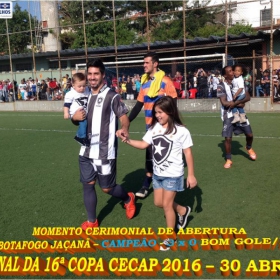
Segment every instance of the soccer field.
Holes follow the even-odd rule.
[[[280,156],[280,114],[272,113],[252,113],[248,115],[254,134],[253,147],[257,154],[257,161],[251,161],[246,153],[244,136],[234,137],[232,144],[232,168],[224,169],[223,140],[221,136],[222,122],[219,113],[182,113],[182,117],[193,138],[193,153],[195,164],[195,174],[198,181],[198,187],[179,194],[176,198],[178,202],[193,207],[188,222],[187,228],[244,228],[249,238],[271,238],[273,242],[280,232],[280,203],[279,180]],[[82,194],[82,186],[79,181],[79,173],[78,160],[79,144],[73,140],[77,128],[68,120],[63,120],[63,113],[29,112],[0,112],[0,172],[1,196],[0,241],[11,241],[36,240],[32,235],[33,227],[79,227],[86,217]],[[226,259],[230,261],[237,259],[241,264],[241,274],[236,278],[246,278],[245,270],[250,260],[272,260],[279,259],[280,242],[274,250],[268,249],[237,250],[231,241],[230,250],[203,250],[200,245],[198,250],[171,250],[167,252],[154,251],[148,252],[135,251],[129,252],[110,252],[106,250],[97,251],[93,256],[108,260],[114,257],[137,258],[155,258],[162,262],[165,258],[195,261],[201,259],[203,274],[198,277],[192,273],[188,278],[222,278],[219,268],[221,260]],[[163,210],[153,206],[153,192],[145,199],[136,201],[137,211],[134,219],[126,220],[124,207],[119,201],[101,192],[97,185],[98,205],[98,219],[101,227],[152,227],[156,232],[158,227],[166,227]],[[118,166],[117,182],[121,184],[129,191],[136,192],[140,188],[144,174],[145,151],[135,149],[119,141]],[[131,139],[141,139],[145,132],[144,115],[140,114],[130,125],[130,135]],[[139,276],[139,278],[180,278],[175,273],[169,276],[159,271],[156,276]],[[45,259],[49,256],[63,256],[68,259],[73,255],[66,253],[36,254]],[[85,278],[83,274],[79,276],[67,271],[64,278]],[[210,273],[206,270],[205,265],[215,265],[216,273]],[[79,252],[78,257],[87,257],[93,254]],[[113,272],[108,277],[97,276],[97,278],[118,278]],[[120,278],[137,278],[134,274]],[[43,278],[62,277],[48,275]]]

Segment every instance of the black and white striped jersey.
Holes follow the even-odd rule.
[[[87,134],[90,139],[91,145],[87,149],[85,146],[81,147],[80,155],[83,156],[94,159],[115,159],[117,154],[117,138],[115,134],[118,128],[118,119],[123,115],[128,113],[128,110],[124,103],[121,100],[121,96],[117,93],[113,91],[108,87],[105,84],[101,89],[98,94],[91,94],[88,100],[87,111],[87,122],[88,120]]]

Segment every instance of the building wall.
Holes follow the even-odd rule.
[[[251,2],[246,3],[245,1],[237,0],[228,0],[227,3],[229,4],[233,3],[231,11],[229,8],[228,19],[232,18],[232,24],[236,24],[234,23],[239,22],[245,21],[244,22],[249,24],[253,27],[259,27],[261,26],[260,19],[260,11],[266,9],[270,9],[271,5],[270,4],[270,0],[262,0]],[[273,3],[273,17],[275,20],[274,24],[276,24],[278,18],[280,21],[280,0],[274,0]],[[211,0],[209,6],[212,5],[218,5],[226,3],[224,2],[226,1],[218,0]],[[236,1],[238,5],[234,8]],[[203,3],[203,0],[199,0],[202,1]]]
[[[58,27],[59,26],[58,13],[57,5],[57,1],[42,1],[40,2],[41,8],[41,21],[45,23],[47,27],[44,34],[43,41],[43,50],[44,52],[61,50],[61,45],[60,40],[58,43],[57,37],[57,33],[59,34],[60,31]]]

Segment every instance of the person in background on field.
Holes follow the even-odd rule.
[[[217,96],[217,87],[220,82],[220,81],[219,77],[220,73],[219,71],[215,71],[214,75],[213,75],[211,80],[212,88],[212,97],[216,98]]]
[[[28,95],[27,86],[23,88],[21,92],[21,96],[22,100],[27,101],[29,101],[30,100]]]
[[[118,81],[116,76],[113,76],[112,79],[112,89],[116,92],[118,92]]]
[[[141,85],[141,79],[139,74],[137,74],[135,75],[135,79],[134,83],[135,81],[136,90],[135,94],[134,99],[137,99],[140,91]]]
[[[31,79],[31,81],[29,83],[29,87],[31,92],[31,96],[35,97],[37,94],[37,86],[35,81],[33,80],[35,79]]]
[[[65,95],[64,104],[64,119],[68,119],[72,118],[76,111],[82,108],[86,111],[89,92],[86,92],[86,76],[82,73],[78,72],[73,75],[72,80],[72,89]],[[87,135],[87,121],[86,119],[79,122],[79,128],[74,139],[79,143],[84,146],[89,146],[89,141]]]
[[[266,69],[265,71],[264,69],[261,80],[261,85],[263,92],[264,97],[271,95],[270,94],[270,71]]]
[[[123,74],[122,80],[120,84],[121,94],[123,100],[126,100],[127,96],[127,91],[126,84],[127,86],[127,81],[124,75]]]
[[[153,160],[153,177],[154,199],[154,204],[159,207],[163,208],[166,221],[166,228],[175,228],[176,218],[176,212],[178,215],[178,220],[177,229],[184,228],[187,222],[187,218],[192,208],[177,204],[174,200],[177,193],[184,191],[184,168],[183,153],[186,159],[188,170],[188,175],[186,181],[187,188],[193,188],[198,184],[194,174],[194,162],[191,147],[193,144],[190,133],[180,119],[178,110],[172,97],[168,96],[164,96],[155,102],[152,111],[152,122],[142,141],[133,140],[128,137],[120,136],[124,142],[138,149],[145,149],[149,146],[152,146]],[[168,250],[174,244],[175,240],[167,239],[162,242],[161,250]]]
[[[133,83],[132,79],[128,76],[127,78],[126,87],[126,99],[129,100],[133,100],[134,98]]]
[[[273,94],[274,98],[277,98],[277,94],[278,80],[277,69],[274,69],[272,72],[273,88]]]
[[[137,102],[130,112],[129,118],[130,122],[134,120],[140,112],[144,105],[145,114],[146,130],[148,130],[151,124],[152,120],[152,112],[153,106],[156,101],[162,97],[167,95],[172,97],[175,105],[177,102],[177,94],[174,86],[172,81],[169,77],[165,76],[165,72],[159,69],[159,58],[157,54],[153,52],[148,52],[144,57],[144,73],[141,78],[141,86],[139,94],[137,98]],[[146,170],[146,175],[143,183],[141,188],[135,195],[141,198],[147,197],[149,188],[152,181],[153,170],[152,151],[150,145],[146,150],[146,162],[145,166]]]
[[[28,84],[26,84],[24,79],[22,79],[20,84],[18,86],[18,92],[19,90],[18,94],[19,92],[18,98],[19,96],[18,100],[19,99],[25,100],[23,98],[24,94],[23,92],[24,90],[24,86],[26,89],[27,85]]]
[[[184,82],[183,77],[179,71],[177,71],[173,79],[173,83],[177,93],[177,98],[181,98],[182,96],[182,92],[181,94],[182,89],[182,85]]]
[[[117,133],[118,119],[122,127],[122,132],[128,136],[129,121],[127,115],[128,110],[125,105],[121,100],[121,96],[117,93],[109,88],[103,82],[105,75],[105,67],[103,63],[100,59],[90,60],[87,64],[87,79],[91,88],[91,92],[87,107],[87,116],[85,110],[81,109],[76,112],[72,118],[73,121],[81,121],[87,118],[88,124],[87,131],[91,144],[89,147],[82,146],[80,152],[79,160],[80,172],[80,179],[83,185],[84,203],[86,208],[88,219],[81,226],[83,230],[90,228],[99,226],[96,212],[97,202],[97,197],[95,188],[96,180],[98,180],[99,185],[103,192],[108,194],[123,201],[126,212],[126,218],[131,219],[134,217],[136,209],[135,204],[135,195],[131,192],[127,192],[121,185],[116,184],[117,142]]]
[[[245,91],[248,91],[251,96],[252,92],[252,78],[251,71],[249,67],[247,67],[245,68],[247,73],[244,77]]]
[[[197,70],[197,83],[198,95],[197,93],[198,98],[208,98],[208,92],[209,94],[208,85],[208,81],[206,72],[201,68]]]
[[[240,123],[232,124],[233,116],[231,109],[236,106],[244,106],[245,103],[250,100],[250,96],[248,92],[246,92],[246,97],[241,100],[237,100],[233,101],[232,93],[231,91],[232,85],[232,81],[234,77],[234,73],[231,66],[227,66],[222,69],[222,74],[225,79],[224,82],[220,82],[217,89],[217,97],[219,98],[222,105],[221,109],[221,113],[223,124],[222,136],[225,137],[225,142],[224,140],[226,163],[224,164],[224,168],[231,168],[232,164],[231,152],[232,134],[238,135],[244,133],[246,137],[246,149],[248,153],[251,160],[256,160],[257,156],[252,147],[253,139],[253,135],[251,127],[249,123],[248,118],[246,123]]]
[[[3,100],[4,102],[8,102],[9,101],[8,96],[9,92],[8,88],[8,84],[6,80],[4,80],[3,83],[3,90],[2,88],[3,94]]]

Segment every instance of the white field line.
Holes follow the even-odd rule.
[[[19,128],[6,128],[0,127],[0,131],[22,131],[41,132],[49,132],[68,133],[74,133],[77,131],[75,130],[64,130],[46,129],[37,129]],[[223,137],[219,134],[192,134],[191,133],[192,137],[218,137],[222,138]],[[270,136],[254,136],[254,139],[280,139],[280,137]],[[130,131],[129,133],[132,134],[145,134],[145,132]],[[244,135],[240,135],[236,136],[235,135],[232,137],[241,137],[239,138],[245,137]]]

